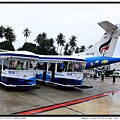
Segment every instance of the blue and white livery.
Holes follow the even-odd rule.
[[[86,61],[85,59],[81,57],[81,59],[79,56],[73,57],[75,56],[54,56],[56,55],[52,56],[46,55],[47,56],[41,55],[39,55],[39,61],[37,65],[37,78],[39,81],[43,81],[47,83],[50,83],[56,85],[68,87],[82,86],[83,84],[84,76],[83,78],[83,73],[85,69],[86,65]]]
[[[0,83],[6,86],[12,87],[23,86],[32,86],[36,85],[36,72],[35,68],[38,61],[39,56],[38,56],[35,54],[30,52],[24,51],[8,51],[6,52],[0,52],[0,71],[1,69],[0,76]]]

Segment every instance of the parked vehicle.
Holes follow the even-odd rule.
[[[39,56],[38,56],[35,54],[30,52],[24,51],[8,51],[6,52],[1,52],[0,55],[0,84],[4,84],[2,85],[9,87],[31,86],[35,86],[36,84],[36,69],[35,69],[37,61],[38,61]]]
[[[38,63],[37,68],[37,73],[36,77],[38,81],[44,82],[50,84],[56,85],[57,86],[74,87],[82,86],[84,82],[84,72],[86,65],[86,60],[78,56],[75,57],[71,56],[58,56],[52,55],[54,56],[45,55],[47,56],[43,55],[40,55],[39,58],[39,64]],[[42,67],[38,67],[39,66],[38,65],[41,66]]]
[[[117,77],[120,77],[120,69],[116,70],[115,69],[115,73]]]

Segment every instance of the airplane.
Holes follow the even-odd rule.
[[[115,49],[116,43],[117,45],[118,38],[120,34],[120,25],[114,25],[111,23],[107,21],[97,23],[105,30],[105,32],[100,40],[88,50],[87,51],[80,54],[79,55],[65,56],[51,55],[39,56],[39,61],[42,62],[47,63],[44,71],[40,69],[41,70],[37,69],[37,75],[36,75],[38,80],[54,84],[65,86],[78,86],[83,85],[83,79],[84,79],[83,75],[84,71],[81,75],[80,71],[79,71],[82,65],[81,62],[78,61],[78,58],[82,60],[86,60],[84,64],[83,63],[84,69],[84,70],[90,68],[98,67],[99,66],[108,65],[112,63],[120,62],[120,58],[116,58],[112,57]],[[51,67],[54,62],[54,64],[53,68],[50,72],[49,67],[49,63],[53,63],[51,65]],[[59,66],[62,70],[58,72],[57,70],[58,68],[57,64],[60,63]],[[89,74],[90,73],[85,71],[85,73]],[[75,75],[75,77],[73,76],[71,75]],[[76,70],[75,68],[77,68],[77,71]],[[80,79],[80,80],[77,79],[81,78]],[[72,81],[76,80],[75,81],[75,82]],[[78,57],[73,57],[76,56]],[[77,63],[77,67],[76,65]],[[67,84],[66,82],[67,80]],[[43,77],[44,76],[46,77]],[[83,77],[80,77],[81,76]]]
[[[103,22],[99,22],[98,25],[100,25],[105,31],[100,40],[94,44],[91,48],[84,52],[77,54],[72,55],[75,56],[81,56],[85,58],[87,60],[86,69],[91,68],[97,67],[99,66],[108,65],[113,63],[120,62],[120,58],[118,57],[112,57],[114,53],[115,49],[118,39],[118,38],[120,34],[120,24],[116,24],[116,25],[113,24],[108,21],[101,21]]]
[[[98,23],[105,31],[100,40],[94,44],[91,48],[84,52],[77,54],[71,55],[74,56],[79,56],[86,59],[87,63],[86,65],[86,69],[91,68],[97,67],[105,65],[108,65],[113,63],[120,62],[120,58],[118,57],[112,57],[114,53],[115,49],[118,39],[118,38],[120,34],[120,24],[117,24],[115,25],[107,21],[103,21]],[[54,56],[55,58],[55,55]]]
[[[99,67],[102,66],[107,65],[111,65],[109,64],[120,62],[120,57],[114,57],[100,56],[95,56],[93,57],[89,57],[85,58],[87,62],[86,67],[86,69]]]
[[[91,68],[97,67],[99,66],[108,65],[113,63],[120,62],[120,58],[118,57],[112,57],[114,53],[115,49],[118,39],[118,38],[120,35],[120,24],[116,24],[116,25],[113,24],[108,21],[103,21],[98,23],[105,31],[100,40],[94,44],[91,48],[86,51],[79,54],[75,54],[79,56],[84,56],[87,61],[86,68],[86,69]]]
[[[87,57],[92,56],[109,56],[109,57],[113,56],[113,54],[115,50],[116,45],[118,40],[118,38],[120,34],[120,24],[117,24],[115,25],[107,21],[103,21],[98,23],[105,31],[100,40],[94,44],[91,48],[86,51],[79,54],[77,55],[82,56],[80,55],[85,56],[89,56]]]

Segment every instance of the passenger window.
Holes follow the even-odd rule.
[[[2,60],[0,58],[0,69],[2,69]]]
[[[41,63],[39,61],[36,66],[37,69],[42,69]]]
[[[57,72],[62,72],[63,70],[63,69],[60,63],[58,63],[57,66]]]
[[[7,69],[8,67],[8,60],[4,60],[3,63],[3,70]]]

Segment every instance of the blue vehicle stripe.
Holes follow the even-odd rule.
[[[11,56],[22,57],[26,57],[35,58],[39,58],[39,56],[29,55],[20,54],[10,53],[1,53],[0,56]]]
[[[52,58],[48,57],[39,57],[39,60],[54,60],[52,61],[57,60],[64,60],[69,61],[67,60],[71,61],[69,60],[76,61],[87,61],[83,59],[71,58],[60,58],[50,57]]]

